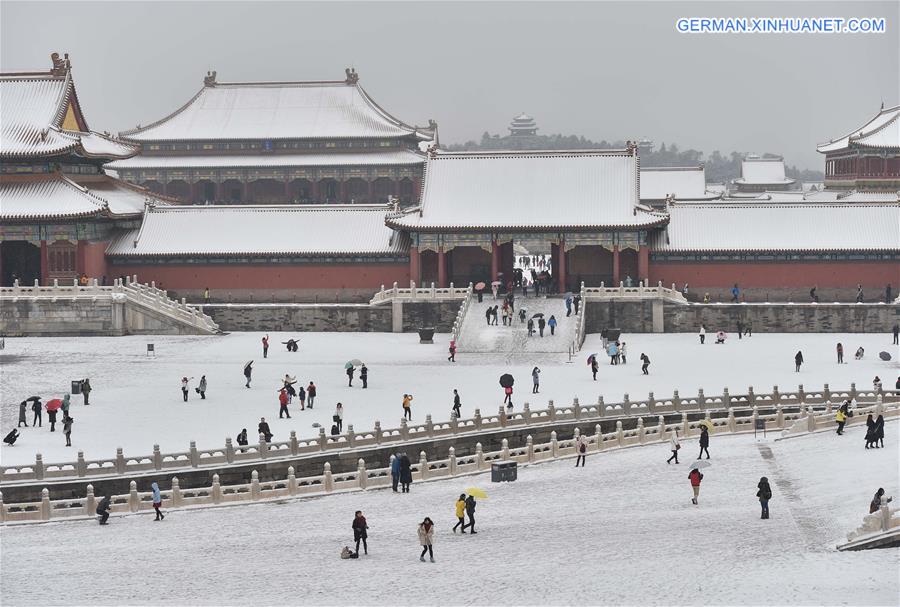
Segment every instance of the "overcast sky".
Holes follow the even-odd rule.
[[[356,66],[362,84],[378,103],[405,122],[424,124],[430,117],[438,121],[444,143],[478,139],[483,131],[506,133],[507,122],[522,110],[536,117],[541,133],[579,134],[598,141],[646,137],[702,150],[775,152],[802,168],[823,168],[815,143],[845,134],[875,114],[883,99],[887,106],[900,103],[899,2],[753,2],[409,3],[117,2],[3,2],[0,59],[3,71],[48,68],[51,51],[70,53],[79,96],[92,130],[117,131],[158,120],[184,103],[200,88],[207,69],[217,69],[219,81],[342,79],[345,66]],[[887,34],[679,34],[674,23],[680,16],[858,16],[887,18]]]

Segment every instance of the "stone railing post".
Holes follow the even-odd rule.
[[[631,408],[630,398],[628,393],[625,393],[623,397],[622,406],[622,414],[626,414],[630,413],[629,409]]]
[[[505,407],[502,404],[499,408],[498,415],[499,423],[501,428],[506,427],[508,419],[506,413]]]
[[[699,388],[698,391],[697,401],[698,403],[698,408],[703,409],[706,404],[706,399],[703,388]]]
[[[380,445],[382,441],[382,435],[383,437],[380,421],[376,420],[374,426],[374,437],[375,443]]]
[[[602,451],[604,447],[603,442],[603,438],[601,426],[599,423],[595,425],[595,431],[596,451]]]
[[[811,406],[806,408],[808,431],[813,433],[816,429],[816,421],[815,417],[814,412]],[[804,409],[803,405],[801,405],[801,409]]]
[[[831,394],[830,387],[828,383],[825,383],[823,389],[823,398],[827,401],[831,400]]]
[[[523,418],[526,425],[530,424],[531,415],[530,406],[529,402],[525,402],[523,406]]]
[[[253,470],[251,473],[250,496],[251,501],[255,501],[259,500],[260,496],[260,491],[259,476],[257,470]]]
[[[784,429],[785,423],[783,410],[780,404],[776,408],[776,425],[778,429]]]
[[[457,415],[450,415],[450,422],[451,433],[455,435],[458,433],[459,427],[459,419]]]
[[[557,416],[555,406],[553,400],[550,400],[548,404],[548,417],[550,421],[556,421]]]
[[[219,475],[214,473],[212,481],[211,492],[212,503],[217,504],[221,503],[222,499],[222,494]]]
[[[318,442],[320,450],[324,451],[327,446],[327,438],[324,427],[319,427],[319,433],[317,437]]]
[[[449,470],[451,476],[457,476],[457,459],[455,453],[455,449],[452,445],[448,450]]]
[[[84,504],[84,516],[96,516],[96,505],[95,500],[94,489],[92,484],[88,484],[86,488],[86,496]]]
[[[51,508],[49,496],[49,491],[47,488],[43,488],[41,492],[41,499],[40,510],[41,520],[46,521],[50,519],[51,513]]]
[[[751,416],[752,424],[753,428],[755,429],[757,421],[759,417],[758,407],[754,405]],[[732,429],[731,427],[731,432],[736,432],[736,423],[734,423]],[[731,417],[733,418],[733,414]]]
[[[348,445],[349,448],[355,448],[355,433],[352,424],[348,424],[348,428],[346,433]]]
[[[505,461],[509,459],[509,452],[508,439],[503,438],[501,442],[501,460]]]
[[[323,483],[324,491],[328,493],[332,492],[334,488],[334,484],[333,477],[331,470],[331,465],[328,461],[324,464],[323,479]],[[396,285],[395,288],[396,291]]]
[[[559,449],[557,435],[555,430],[551,432],[551,437],[550,441],[552,457],[555,459],[559,457]]]
[[[616,437],[617,443],[619,447],[624,447],[625,441],[624,433],[621,420],[616,421]]]
[[[474,414],[473,421],[474,419],[474,425],[476,430],[480,430],[482,427],[482,417],[479,408],[476,408]]]
[[[424,450],[420,452],[419,462],[421,479],[424,480],[428,478],[428,465],[427,456]]]
[[[581,436],[581,432],[579,427],[575,427],[573,430],[573,440],[577,441],[580,436]]]
[[[297,455],[299,451],[299,446],[296,431],[292,430],[290,433],[290,449],[293,456]]]
[[[199,466],[199,454],[196,445],[196,441],[190,441],[189,456],[191,466],[195,468]]]
[[[44,466],[42,457],[42,453],[36,453],[35,458],[34,472],[36,480],[42,480],[44,477]]]
[[[407,440],[409,436],[409,430],[408,425],[405,418],[401,420],[400,427],[400,435],[402,440]]]
[[[830,399],[825,401],[825,413],[830,414],[832,413],[832,403]]]
[[[805,403],[806,399],[806,396],[803,384],[798,385],[798,399],[801,403]]]
[[[663,415],[658,415],[658,428],[657,430],[658,438],[661,442],[665,440],[666,429],[665,418]]]
[[[677,389],[673,391],[673,395],[672,400],[674,411],[678,411],[681,404],[681,400],[679,395],[679,391]]]
[[[6,510],[4,505],[3,502],[2,492],[0,492],[0,523],[4,523],[6,520]]]
[[[87,469],[83,451],[78,451],[77,459],[76,464],[76,473],[78,477],[85,477]]]
[[[268,445],[265,439],[265,435],[261,433],[259,435],[259,453],[260,459],[266,459],[268,452]],[[324,434],[324,429],[320,427],[320,432]]]
[[[753,405],[756,399],[754,392],[753,386],[752,385],[748,387],[747,400],[749,406]]]
[[[577,397],[573,401],[573,414],[575,420],[581,420],[581,408],[580,403]]]
[[[116,472],[119,474],[124,474],[126,466],[122,447],[117,448],[116,461]]]
[[[600,395],[597,400],[597,404],[598,414],[599,417],[603,417],[605,414],[605,404],[604,399],[602,395]]]
[[[430,438],[434,438],[434,426],[431,414],[427,414],[425,422],[426,431],[426,435]]]
[[[138,494],[136,481],[130,481],[129,490],[128,504],[130,512],[134,513],[139,510],[140,503],[140,499]]]
[[[731,402],[729,390],[726,386],[723,390],[723,394],[722,403],[723,408],[728,408],[731,406]]]
[[[180,507],[182,504],[182,498],[179,481],[177,477],[173,477],[171,483],[171,495],[172,493],[171,502],[171,507]]]
[[[775,386],[773,386],[772,396],[772,400],[773,404],[780,404],[781,402],[781,396],[779,392],[778,387],[776,384]]]
[[[483,450],[481,442],[477,442],[475,447],[476,467],[477,470],[483,470],[485,462]]]
[[[855,382],[854,381],[851,385],[849,392],[849,395],[851,399],[855,399],[858,395]]]
[[[690,427],[687,413],[682,411],[682,437],[688,437],[690,433]]]
[[[533,439],[532,435],[528,434],[526,438],[526,449],[527,461],[532,464],[535,460],[534,448]]]
[[[736,421],[733,408],[728,409],[727,425],[728,431],[732,433],[736,432]],[[709,419],[709,415],[707,413],[707,419]],[[754,411],[757,409],[754,405]],[[754,428],[755,426],[755,419],[754,421]]]
[[[359,457],[358,462],[357,471],[357,479],[359,488],[363,490],[367,490],[367,471],[364,459]]]
[[[225,454],[226,462],[230,464],[234,462],[234,449],[231,438],[227,436],[225,444]]]
[[[648,398],[647,402],[648,408],[648,413],[652,413],[654,411],[656,403],[654,396],[654,391],[653,393],[652,391],[648,393]]]
[[[643,445],[645,441],[645,437],[646,431],[644,425],[643,418],[638,416],[636,430],[639,445],[640,444]]]

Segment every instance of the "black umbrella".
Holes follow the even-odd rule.
[[[537,313],[533,315],[532,318],[536,318],[543,317],[544,315],[544,313]]]
[[[513,376],[509,374],[502,374],[499,380],[500,385],[505,388],[513,386],[514,382]]]
[[[885,351],[883,351],[879,353],[880,360],[887,361],[891,360],[891,354]]]
[[[39,402],[41,401],[41,397],[39,396],[32,396],[26,399],[25,398],[25,402]]]

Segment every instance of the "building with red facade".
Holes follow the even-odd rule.
[[[817,146],[818,151],[825,155],[825,188],[843,189],[900,191],[900,105],[885,109],[882,104],[881,110],[870,120],[847,135]]]

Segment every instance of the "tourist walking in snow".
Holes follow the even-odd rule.
[[[315,398],[317,394],[317,388],[312,380],[308,385],[306,391],[307,394],[308,408],[312,409],[313,407]]]
[[[752,320],[748,319],[745,324],[744,334],[745,336],[752,337]]]
[[[508,409],[512,409],[513,405],[512,398],[513,390],[512,386],[505,386],[504,389],[504,393],[505,395],[503,403],[508,405]]]
[[[882,380],[876,375],[873,381],[873,388],[876,393],[880,393],[882,390]]]
[[[258,425],[258,434],[262,435],[266,443],[270,443],[273,436],[270,430],[270,428],[264,417],[260,417],[261,421]]]
[[[650,364],[650,360],[648,356],[643,352],[640,357],[642,364],[641,370],[644,375],[648,375],[648,368]]]
[[[837,426],[836,434],[841,435],[843,434],[843,430],[848,416],[847,402],[845,401],[838,409],[835,415],[835,419]],[[871,414],[869,417],[871,418]]]
[[[499,305],[494,305],[492,311],[492,322],[494,326],[498,325],[499,313]]]
[[[897,345],[900,344],[900,324],[895,324],[892,329],[893,339],[893,345]]]
[[[879,414],[875,420],[874,431],[875,440],[873,441],[873,445],[876,449],[884,446],[884,418],[882,414]]]
[[[352,387],[352,383],[354,375],[355,369],[352,365],[346,369],[346,373],[348,377],[348,387]]]
[[[111,498],[107,495],[100,501],[96,509],[96,513],[99,517],[99,524],[104,525],[108,524],[107,521],[109,517],[109,511],[111,503]]]
[[[677,428],[674,428],[670,434],[670,449],[672,453],[670,457],[667,461],[669,464],[674,459],[676,464],[679,464],[678,457],[678,451],[681,447],[679,439],[677,432]]]
[[[856,351],[854,355],[854,359],[858,361],[863,359],[865,350],[861,345]]]
[[[694,505],[698,505],[698,500],[700,489],[700,485],[703,478],[703,474],[697,468],[693,468],[690,473],[688,477],[690,481],[692,488],[693,493],[692,502]]]
[[[542,316],[538,318],[538,326],[540,338],[544,336],[544,329],[546,325],[546,322]]]
[[[205,393],[207,389],[207,381],[205,375],[202,375],[197,388],[196,389],[197,393],[200,393],[201,399],[205,400]]]
[[[842,344],[843,343],[838,342],[836,347],[837,359],[838,364],[842,364],[844,363],[843,358],[844,350]]]
[[[488,306],[485,312],[485,316],[487,325],[490,326],[492,323],[492,312],[493,308],[490,306]]]
[[[252,366],[253,362],[251,359],[244,367],[243,373],[246,380],[245,387],[250,389],[250,385],[252,378]]]
[[[156,513],[155,521],[162,521],[165,517],[161,510],[162,500],[161,493],[157,482],[153,482],[151,485],[152,497],[152,501],[153,507]]]
[[[262,350],[264,359],[267,358],[267,355],[269,347],[269,337],[267,333],[262,339]]]
[[[390,464],[391,473],[392,481],[392,488],[393,492],[398,492],[398,487],[400,476],[400,470],[401,454],[397,453],[392,456]]]
[[[410,459],[406,453],[402,453],[400,457],[400,476],[399,478],[401,486],[401,490],[404,494],[409,492],[412,477],[411,464]]]
[[[551,315],[548,321],[548,325],[550,329],[551,333],[551,335],[555,335],[555,329],[558,323],[557,322],[554,315]]]
[[[538,367],[534,367],[531,374],[533,381],[533,389],[532,393],[535,394],[539,393],[539,382],[540,384],[539,377],[541,371]]]
[[[869,513],[872,514],[880,510],[881,506],[891,502],[893,497],[884,498],[885,491],[883,488],[879,488],[876,492],[874,496],[872,501],[870,502]]]
[[[411,421],[411,401],[413,400],[413,396],[410,394],[404,394],[402,402],[403,418]]]
[[[795,370],[798,374],[800,372],[800,368],[804,361],[802,353],[803,352],[798,350],[794,357],[795,361]]]
[[[458,528],[462,527],[462,533],[465,534],[465,514],[466,496],[463,492],[455,503],[455,514],[457,518],[457,522],[453,528],[454,534]]]
[[[470,495],[466,498],[465,507],[466,513],[468,517],[468,522],[462,528],[463,532],[467,528],[469,528],[471,534],[476,534],[475,527],[475,519],[476,501],[474,496]]]
[[[571,295],[567,295],[564,300],[566,309],[566,317],[570,317],[572,312],[572,299]]]
[[[282,419],[286,415],[289,420],[291,417],[288,408],[288,397],[286,389],[283,388],[279,390],[279,396],[278,396],[280,408],[279,411],[279,419]]]
[[[732,294],[731,302],[734,303],[739,302],[740,290],[737,283],[736,282],[731,290],[731,296]]]
[[[181,384],[181,389],[183,396],[183,401],[186,402],[188,401],[189,387],[189,379],[186,377],[182,377]]]
[[[89,404],[89,399],[92,388],[89,378],[85,378],[81,383],[81,390],[83,398],[83,404],[88,407]]]
[[[528,337],[532,337],[535,332],[534,327],[534,323],[533,319],[528,319],[527,323],[527,327]]]
[[[586,462],[586,457],[587,445],[583,435],[579,435],[575,443],[575,448],[577,455],[575,467],[578,467],[580,462],[580,464],[583,468]]]
[[[71,448],[71,436],[72,426],[74,419],[70,416],[64,414],[63,423],[63,431],[66,438],[66,446]]]
[[[32,403],[33,418],[32,427],[42,427],[42,409],[43,405],[39,399]]]
[[[63,418],[67,417],[69,413],[70,407],[70,394],[66,393],[62,400],[61,410],[63,413]]]
[[[17,427],[22,427],[23,423],[26,428],[28,427],[27,420],[27,400],[22,400],[19,405],[19,409],[18,422]]]
[[[425,562],[425,554],[429,553],[430,562],[435,562],[433,552],[432,541],[433,543],[433,522],[429,517],[425,517],[422,523],[419,524],[417,532],[419,541],[423,548],[420,557],[420,561]]]
[[[700,345],[705,344],[706,332],[705,326],[701,324],[700,327],[699,331],[699,335]]]
[[[627,351],[626,344],[624,341],[618,344],[618,354],[620,358],[622,365],[627,364]]]
[[[455,388],[453,391],[454,396],[452,410],[451,415],[458,419],[461,417],[461,402],[460,397],[457,390]]]
[[[574,313],[578,316],[581,299],[581,295],[580,294],[576,294],[573,299]]]
[[[698,461],[702,456],[705,451],[706,453],[706,459],[710,459],[708,448],[709,442],[709,430],[706,424],[701,424],[701,433],[699,439],[700,451],[698,455]]]
[[[618,363],[617,359],[618,353],[617,342],[610,342],[607,348],[607,352],[610,358],[610,365],[614,365]]]
[[[737,332],[739,339],[742,339],[742,337],[744,330],[744,326],[743,321],[739,319],[737,322]]]
[[[758,490],[757,494],[761,507],[761,519],[769,519],[769,512],[768,503],[772,496],[772,492],[767,477],[762,476],[758,484]]]
[[[448,350],[449,354],[448,358],[448,362],[455,362],[455,356],[457,349],[456,345],[455,340],[451,340],[449,346]]]
[[[333,415],[333,420],[337,426],[339,432],[342,432],[343,424],[343,416],[344,412],[343,408],[342,403],[338,402],[336,405],[335,411]]]
[[[363,544],[364,554],[367,554],[367,531],[368,527],[366,519],[361,511],[357,510],[355,513],[354,519],[352,525],[356,550],[355,551],[358,556],[359,552],[360,542]]]
[[[599,369],[599,364],[595,356],[590,356],[590,364],[593,380],[593,381],[597,381],[597,373]]]
[[[863,289],[862,288],[861,284],[857,284],[857,290],[856,297],[855,299],[857,303],[862,303],[864,299]]]
[[[49,402],[47,411],[48,413],[48,419],[50,423],[50,431],[55,433],[55,428],[57,413],[57,409],[49,409]]]
[[[240,446],[248,446],[247,430],[245,427],[236,437],[237,444]],[[242,454],[245,450],[241,448]]]
[[[865,448],[868,449],[872,446],[872,444],[875,440],[875,433],[874,429],[875,423],[873,415],[871,413],[867,415],[866,424],[867,429],[865,437]],[[843,426],[842,425],[839,421],[839,426]]]
[[[305,410],[306,391],[302,385],[297,390],[297,397],[299,401],[301,406],[301,410]]]

